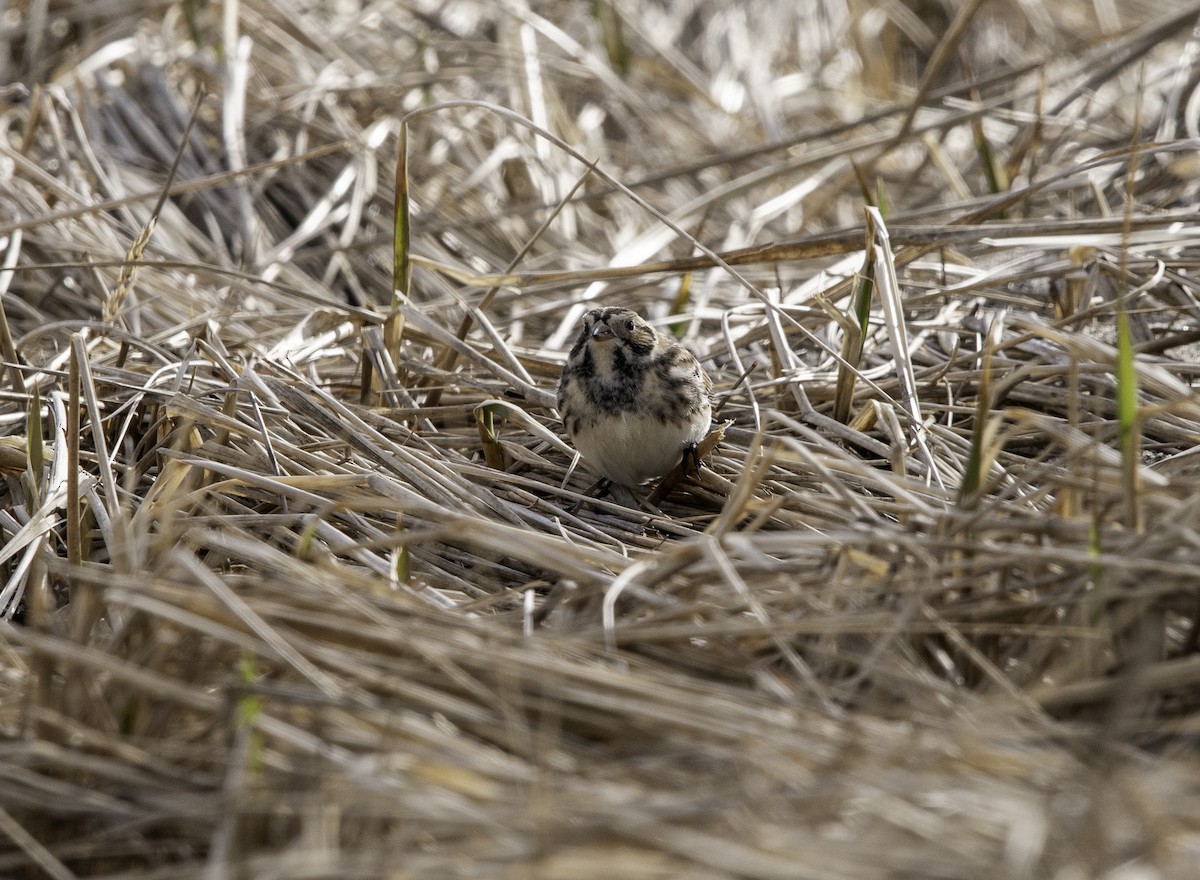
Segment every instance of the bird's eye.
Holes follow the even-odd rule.
[[[625,324],[625,328],[627,332],[632,332],[635,328],[636,325],[634,320],[630,319]]]

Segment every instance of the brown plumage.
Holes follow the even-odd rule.
[[[631,487],[671,471],[705,436],[711,424],[712,381],[692,354],[628,309],[611,307],[591,310],[584,316],[582,329],[572,348],[558,386],[557,405],[569,437],[584,458],[595,470],[614,483]]]

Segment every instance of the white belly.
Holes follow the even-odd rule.
[[[572,439],[585,460],[607,478],[620,485],[633,486],[667,473],[681,461],[684,448],[703,439],[709,427],[710,412],[707,408],[688,423],[666,424],[655,418],[629,413],[604,419],[599,425],[582,427]]]

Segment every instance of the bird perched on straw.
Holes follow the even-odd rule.
[[[629,309],[612,307],[591,310],[584,315],[583,326],[572,347],[557,390],[557,406],[570,439],[586,461],[610,482],[629,487],[666,474],[682,461],[699,467],[697,444],[708,434],[712,416],[712,381],[693,355]]]

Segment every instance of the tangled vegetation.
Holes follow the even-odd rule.
[[[722,878],[1195,878],[1200,870],[1200,404],[1190,386],[1199,368],[1200,4],[1177,2],[622,2],[388,0],[320,3],[29,0],[7,12],[0,130],[0,472],[0,877],[371,877]],[[594,303],[629,305],[693,349],[717,382],[718,412],[703,475],[645,489],[637,509],[591,491],[594,477],[563,440],[552,392],[582,313]]]

